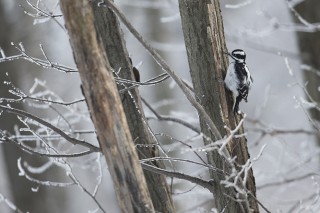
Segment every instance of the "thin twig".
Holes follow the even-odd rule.
[[[170,140],[178,142],[185,146],[186,146],[201,160],[204,164],[208,164],[207,163],[197,152],[192,146],[185,142],[181,140],[176,139],[178,138],[173,138],[173,137],[168,135],[164,133],[158,133],[157,135],[165,137],[168,137]]]
[[[153,161],[167,161],[184,162],[193,164],[198,165],[209,168],[211,170],[217,171],[218,173],[222,174],[226,174],[226,172],[218,168],[214,167],[211,165],[203,163],[201,163],[194,161],[180,158],[166,157],[154,157],[150,158],[142,159],[139,161],[142,163]]]
[[[312,173],[307,173],[309,174],[305,174],[301,176],[292,178],[286,178],[281,181],[273,182],[264,184],[260,186],[257,186],[257,189],[260,189],[258,190],[269,187],[282,185],[284,184],[288,184],[293,182],[298,181],[314,176],[319,176],[318,174]]]
[[[14,55],[12,56],[8,56],[2,55],[2,57],[0,57],[0,63],[8,61],[23,59],[36,64],[44,68],[51,68],[62,72],[69,73],[77,73],[78,71],[76,69],[68,67],[63,65],[59,65],[58,63],[52,62],[48,62],[47,60],[43,60],[38,58],[33,57],[28,55],[24,49],[21,43],[19,43],[19,47],[13,43],[11,43],[21,54]]]
[[[93,152],[100,152],[100,148],[93,145],[82,140],[79,140],[71,137],[63,131],[50,123],[36,116],[24,111],[17,109],[1,105],[0,104],[0,109],[9,113],[18,115],[22,116],[27,117],[51,129],[62,136],[64,138],[71,143],[75,145],[80,145],[88,148]]]
[[[141,163],[143,169],[159,174],[180,179],[186,180],[201,186],[207,189],[211,192],[213,193],[214,191],[213,186],[211,183],[211,181],[206,181],[202,179],[191,176],[178,172],[176,172],[170,171],[153,166],[149,164],[143,163]]]
[[[30,1],[26,0],[26,1],[30,7],[32,7],[35,11],[36,9],[37,13],[36,15],[29,13],[25,10],[24,11],[25,13],[34,18],[45,17],[49,17],[55,21],[58,25],[59,27],[65,31],[66,31],[63,25],[59,22],[58,21],[56,18],[63,17],[63,15],[59,14],[60,15],[55,15],[51,13],[53,12],[46,12],[38,7],[32,4]]]
[[[35,151],[32,149],[10,138],[0,138],[0,141],[4,143],[11,143],[17,146],[22,150],[29,153],[42,157],[62,158],[72,158],[79,157],[93,153],[91,150],[84,151],[79,153],[67,154],[54,154],[42,153]]]
[[[25,213],[21,210],[13,203],[6,197],[2,194],[0,192],[0,203],[3,202],[14,212],[19,213]]]
[[[168,116],[165,116],[161,115],[155,111],[149,103],[143,98],[141,98],[142,102],[149,108],[156,117],[158,120],[163,121],[169,121],[177,123],[182,125],[190,129],[199,134],[201,134],[201,133],[200,129],[197,128],[192,125],[191,124],[180,119]]]
[[[22,98],[24,99],[28,99],[40,102],[44,102],[49,103],[62,105],[67,106],[75,104],[82,102],[85,102],[85,99],[84,98],[68,102],[60,101],[56,101],[47,99],[37,98],[30,96],[26,96]]]

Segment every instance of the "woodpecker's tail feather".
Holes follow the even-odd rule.
[[[241,94],[239,94],[236,98],[233,108],[234,115],[235,114],[239,114],[239,104],[241,101],[243,99]]]

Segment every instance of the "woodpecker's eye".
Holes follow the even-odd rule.
[[[245,57],[245,55],[237,54],[234,55],[234,56],[239,59],[244,59]]]

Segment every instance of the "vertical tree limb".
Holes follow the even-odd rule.
[[[226,57],[223,53],[226,49],[223,24],[220,8],[219,0],[205,0],[201,1],[193,0],[179,0],[180,11],[190,69],[192,79],[196,96],[218,128],[221,135],[226,135],[225,125],[233,130],[237,125],[237,121],[232,112],[231,108],[233,104],[230,92],[226,91],[224,85],[223,81],[227,67],[228,61]],[[239,203],[232,199],[236,196],[233,190],[225,187],[221,185],[220,181],[226,177],[211,171],[211,176],[215,181],[215,203],[219,211],[230,212],[238,212],[241,207],[247,213],[249,210],[248,206]],[[232,157],[236,156],[236,163],[243,166],[250,159],[245,138],[242,137],[238,139],[232,139],[228,145],[229,151]],[[230,167],[223,157],[216,151],[208,153],[208,161],[213,165],[230,173]],[[246,186],[254,197],[256,192],[254,177],[250,168],[248,181]],[[218,139],[211,132],[204,121],[202,116],[200,116],[201,130],[214,141]],[[258,206],[256,200],[249,196],[248,198],[251,209],[255,212],[259,212]],[[209,144],[211,140],[204,139],[205,144]],[[243,127],[239,130],[243,133]]]
[[[105,52],[101,38],[97,33],[96,26],[94,22],[94,16],[92,8],[88,0],[61,0],[61,8],[63,12],[67,29],[69,33],[72,49],[82,82],[83,90],[97,134],[102,151],[107,161],[109,170],[113,180],[118,202],[122,212],[154,212],[153,205],[147,188],[146,183],[132,139],[114,79],[112,74],[111,67]]]
[[[107,55],[111,66],[120,78],[131,80],[135,80],[132,69],[122,32],[120,28],[118,20],[112,10],[106,7],[99,7],[97,3],[99,1],[93,1],[92,6],[94,13],[94,21],[98,34],[101,36],[104,49]],[[134,88],[122,95],[121,98],[129,127],[133,140],[137,146],[139,157],[140,159],[158,157],[156,138],[152,135],[146,122],[138,89]],[[174,212],[174,208],[170,192],[166,181],[166,177],[144,170],[144,172],[148,187],[155,210],[159,212]],[[152,162],[156,166],[163,169],[164,165],[162,161]],[[119,91],[126,86],[128,87],[132,85],[127,85],[119,85],[118,86]]]

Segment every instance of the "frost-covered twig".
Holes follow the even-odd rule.
[[[129,84],[136,86],[145,85],[155,85],[164,81],[168,79],[169,77],[167,73],[164,73],[157,76],[144,82],[139,82],[132,80],[124,79],[119,77],[115,77],[115,81],[118,83],[122,83]],[[131,86],[130,88],[126,88],[127,90],[131,89]]]
[[[214,150],[218,150],[220,154],[226,158],[227,159],[229,159],[229,156],[225,154],[225,151],[224,151],[228,143],[235,137],[241,137],[244,135],[237,135],[237,133],[241,127],[244,121],[244,119],[246,116],[245,114],[243,117],[234,129],[232,130],[225,126],[225,128],[229,130],[229,134],[228,137],[223,138],[201,147],[195,148],[193,149],[196,150],[206,152],[212,151]],[[232,164],[234,163],[233,161]]]
[[[0,203],[3,202],[14,212],[19,213],[25,213],[17,207],[13,202],[12,204],[12,200],[11,202],[7,197],[0,193]]]
[[[320,23],[311,23],[309,22],[305,19],[295,10],[294,5],[290,2],[292,1],[288,0],[286,2],[288,6],[288,7],[292,12],[296,18],[300,21],[303,26],[305,26],[306,30],[309,32],[316,32],[320,30]]]
[[[73,105],[78,103],[85,102],[85,98],[80,98],[76,100],[67,102],[62,100],[60,97],[46,87],[46,83],[39,80],[39,79],[35,78],[34,83],[34,84],[29,91],[32,95],[28,95],[16,86],[10,81],[4,81],[4,84],[8,85],[13,89],[9,89],[9,93],[10,93],[15,96],[17,96],[17,98],[7,98],[1,97],[0,99],[0,103],[5,103],[3,102],[11,103],[15,102],[16,103],[22,102],[26,100],[31,100],[37,102],[44,103],[48,104],[48,107],[52,104],[67,106]],[[40,92],[34,93],[35,90],[39,85],[45,88],[45,90]],[[9,79],[9,75],[7,72],[6,74]],[[47,98],[43,98],[47,96],[50,96]]]
[[[143,163],[142,164],[142,168],[149,171],[159,174],[180,179],[186,180],[201,186],[207,189],[212,192],[214,192],[213,186],[211,182],[212,180],[206,181],[202,179],[184,174],[179,172],[170,171],[163,169],[157,167],[149,164]]]
[[[97,177],[96,176],[97,182],[95,186],[94,190],[92,194],[95,197],[96,196],[99,188],[102,182],[103,176],[101,161],[101,154],[98,154],[98,157],[96,158],[97,166],[98,164],[99,173]]]
[[[184,146],[188,147],[188,150],[187,151],[191,150],[198,158],[202,163],[207,164],[207,163],[194,149],[191,145],[186,142],[177,139],[164,133],[158,133],[155,135],[159,136],[157,135],[168,138],[173,141],[183,145]],[[195,136],[196,137],[200,136],[201,138],[202,134],[199,135]],[[173,149],[172,145],[170,145],[171,148],[169,149]]]
[[[33,178],[26,173],[21,163],[21,159],[22,158],[18,159],[18,165],[20,173],[19,174],[20,176],[24,176],[30,181],[41,185],[50,186],[54,186],[63,187],[71,185],[75,185],[79,187],[83,192],[93,199],[96,204],[102,212],[105,212],[101,205],[98,201],[95,196],[95,194],[90,193],[87,188],[82,185],[78,179],[74,174],[72,170],[72,168],[68,162],[62,158],[52,158],[50,159],[55,161],[57,165],[59,165],[65,169],[67,176],[73,181],[70,183],[58,183],[50,181],[43,181]],[[31,133],[37,137],[44,143],[48,153],[51,153],[51,150],[57,157],[60,153],[53,147],[48,143],[41,138],[37,133],[30,129],[29,125],[24,121],[21,118],[20,120],[27,126],[26,131],[30,131]],[[38,169],[40,173],[42,169]],[[25,168],[30,169],[30,166]],[[34,170],[36,169],[31,169]]]
[[[0,137],[0,142],[5,143],[9,143],[13,144],[17,146],[22,150],[35,155],[43,157],[63,158],[72,158],[84,156],[90,154],[92,154],[92,151],[89,150],[81,152],[69,154],[58,154],[44,153],[36,151],[33,149],[29,147],[28,147],[22,143],[15,140],[9,137],[2,137],[1,139]]]
[[[311,172],[313,173],[308,173],[297,177],[289,178],[284,177],[283,180],[279,181],[272,182],[263,184],[259,186],[257,186],[257,190],[258,188],[259,190],[264,188],[276,186],[287,184],[294,182],[303,180],[307,178],[309,178],[315,176],[319,176],[318,174]]]
[[[265,135],[267,135],[274,136],[284,134],[300,134],[313,135],[320,134],[316,131],[314,131],[302,129],[290,129],[286,130],[282,129],[275,129],[271,128],[267,129],[259,128],[248,128],[249,131],[255,132],[259,132]]]
[[[315,192],[308,196],[302,199],[300,199],[287,211],[290,212],[297,212],[296,209],[299,208],[299,212],[310,212],[310,209],[312,212],[312,206],[317,206],[317,209],[319,209],[318,205],[320,198],[320,190],[318,181],[314,180],[314,184],[313,189],[314,187]]]
[[[142,102],[148,107],[148,109],[157,117],[155,118],[161,121],[169,121],[177,123],[182,125],[190,129],[199,134],[201,133],[200,129],[194,126],[189,123],[182,120],[181,119],[169,116],[160,115],[160,114],[156,112],[153,108],[145,99],[141,98]],[[147,119],[152,119],[151,117]]]
[[[37,137],[30,135],[13,135],[9,137],[10,139],[22,141],[33,141],[37,139]],[[79,135],[89,134],[93,134],[97,133],[93,130],[74,130],[72,131],[65,131],[66,134],[71,135]],[[42,134],[44,135],[40,135],[41,137],[46,139],[49,140],[55,140],[64,138],[62,136],[58,134],[54,134],[46,135]]]
[[[36,183],[40,185],[47,186],[62,187],[73,186],[77,186],[86,194],[93,199],[93,200],[102,212],[106,212],[99,202],[98,201],[95,196],[95,194],[90,193],[79,181],[72,171],[72,167],[69,164],[69,163],[64,160],[61,160],[63,164],[62,164],[64,168],[66,171],[67,176],[72,180],[72,182],[66,183],[57,182],[49,181],[43,181],[33,178],[27,174],[21,163],[21,158],[19,158],[17,162],[19,170],[19,176],[23,176],[30,181]],[[53,148],[53,150],[57,155],[58,153]]]
[[[19,174],[17,175],[25,177],[28,180],[39,185],[45,186],[62,187],[66,187],[75,185],[75,183],[71,182],[65,182],[67,183],[59,182],[47,181],[43,181],[33,178],[27,174],[23,167],[21,163],[21,156],[17,161],[17,166],[19,170]]]
[[[51,129],[60,135],[65,139],[71,143],[75,145],[78,145],[89,148],[91,152],[100,152],[100,148],[93,145],[89,143],[82,140],[79,140],[75,138],[71,137],[63,131],[58,128],[50,123],[36,116],[24,111],[10,107],[0,105],[0,109],[6,112],[22,116],[27,117]]]
[[[34,14],[29,12],[25,9],[23,9],[25,14],[35,19],[33,24],[37,24],[44,23],[50,20],[54,20],[58,25],[59,27],[65,31],[65,30],[64,26],[56,19],[62,17],[62,14],[55,15],[53,12],[49,11],[47,12],[40,8],[40,3],[44,5],[44,4],[42,1],[38,0],[36,5],[32,3],[28,0],[25,0],[30,7],[36,11],[36,13]],[[22,7],[22,5],[19,6]],[[47,7],[46,9],[48,10]]]
[[[23,59],[30,62],[47,69],[50,68],[63,72],[68,73],[75,73],[79,72],[75,69],[67,66],[58,64],[58,63],[33,57],[27,54],[21,42],[18,46],[16,45],[12,42],[11,44],[20,52],[20,54],[9,56],[3,55],[3,49],[2,52],[2,57],[0,57],[0,63],[16,60]],[[42,54],[44,50],[42,48]]]
[[[183,162],[197,165],[209,168],[211,170],[213,170],[217,172],[222,175],[225,174],[225,171],[224,171],[205,163],[201,163],[191,160],[179,158],[169,157],[155,157],[151,158],[141,159],[140,162],[143,163],[154,161],[166,161],[179,162]]]
[[[85,100],[86,99],[82,98],[72,101],[59,101],[48,99],[41,98],[37,98],[30,96],[26,95],[21,98],[23,99],[27,99],[36,101],[46,103],[56,104],[61,105],[68,106],[83,102],[85,102]]]

